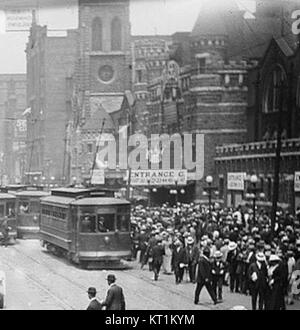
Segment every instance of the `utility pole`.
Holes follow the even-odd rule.
[[[274,175],[273,198],[272,203],[271,224],[271,228],[272,234],[274,237],[276,220],[277,205],[279,197],[280,170],[281,152],[282,142],[281,144],[282,136],[282,132],[283,128],[282,125],[283,105],[284,91],[286,87],[284,82],[282,78],[280,83],[275,87],[280,89],[279,90],[279,108],[277,126],[277,137],[276,152],[274,170]]]

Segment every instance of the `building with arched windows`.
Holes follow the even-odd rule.
[[[248,76],[249,83],[247,117],[247,142],[243,144],[227,144],[217,147],[215,162],[217,174],[222,184],[219,188],[224,190],[225,203],[230,206],[247,202],[246,195],[250,183],[249,178],[251,174],[255,174],[259,177],[258,188],[264,197],[257,202],[261,205],[271,205],[273,196],[275,159],[278,131],[281,130],[281,148],[279,184],[279,205],[292,211],[300,206],[299,176],[300,172],[300,105],[299,101],[300,85],[300,48],[296,44],[292,44],[285,38],[272,39],[263,57],[259,62],[258,66],[249,71]],[[233,190],[227,173],[244,173],[244,189]]]

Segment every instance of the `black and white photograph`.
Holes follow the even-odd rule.
[[[144,325],[197,325],[198,311],[231,310],[300,310],[300,0],[0,0],[0,310],[100,310],[105,325],[138,327]],[[147,319],[142,317],[133,311],[149,312]]]

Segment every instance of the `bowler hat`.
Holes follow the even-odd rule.
[[[237,248],[237,244],[234,242],[230,242],[228,246],[229,251],[232,251],[236,249]]]
[[[114,274],[109,274],[106,279],[110,281],[114,281],[113,282],[117,279],[116,278]]]
[[[186,243],[189,244],[193,244],[194,243],[194,239],[190,236],[189,238],[188,236]]]
[[[96,288],[92,287],[89,287],[87,293],[96,295],[97,291],[96,292]]]
[[[214,255],[215,258],[218,259],[222,258],[223,254],[221,251],[216,251]]]

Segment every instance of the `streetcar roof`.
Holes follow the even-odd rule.
[[[50,196],[43,197],[41,198],[41,202],[52,203],[65,205],[69,205],[71,202],[75,200],[74,198],[70,197],[57,196],[49,195]]]
[[[130,205],[130,202],[126,200],[122,199],[105,197],[86,197],[88,198],[84,198],[76,200],[71,203],[72,205],[81,206],[86,206],[90,205],[94,206],[109,205]]]
[[[17,198],[13,195],[8,193],[0,193],[0,200],[3,199],[15,199]]]
[[[36,191],[24,190],[26,191],[22,191],[15,193],[15,196],[20,197],[41,197],[48,196],[51,194],[45,191]]]

